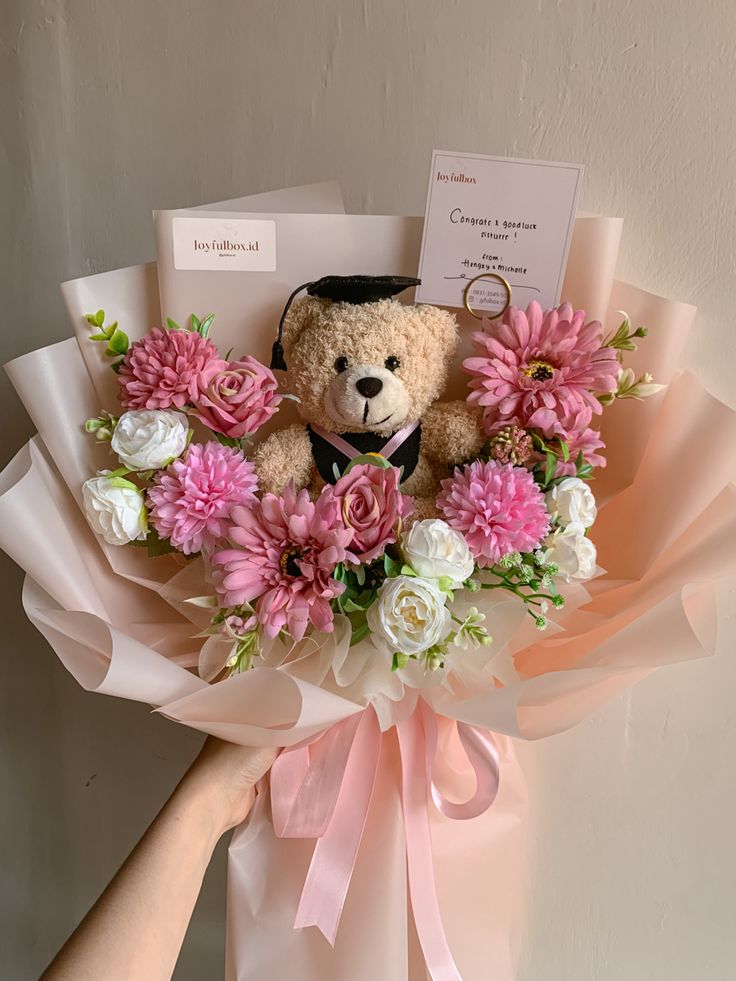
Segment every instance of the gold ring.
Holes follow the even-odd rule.
[[[504,277],[496,273],[484,273],[475,277],[467,283],[463,291],[463,297],[464,305],[468,312],[476,319],[481,319],[485,317],[490,320],[494,320],[502,316],[510,305],[512,293],[510,284]],[[506,296],[506,300],[503,306],[500,310],[493,314],[485,313],[478,314],[472,308],[469,301],[469,293],[473,285],[478,281],[483,279],[490,279],[498,282],[504,289]]]

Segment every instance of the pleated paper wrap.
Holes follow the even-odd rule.
[[[103,307],[135,338],[160,320],[155,266],[149,264],[67,283],[65,296],[78,336],[15,360],[6,369],[39,432],[0,476],[0,544],[28,574],[22,598],[27,614],[83,688],[146,702],[180,723],[246,745],[292,746],[374,705],[382,731],[376,783],[334,947],[315,928],[292,929],[315,842],[275,836],[266,783],[248,822],[236,832],[230,848],[227,975],[230,981],[405,981],[428,977],[408,898],[400,749],[395,722],[409,718],[416,700],[397,678],[376,670],[364,645],[312,644],[288,655],[274,648],[261,668],[212,685],[197,676],[199,612],[182,601],[203,591],[201,564],[168,557],[150,560],[138,549],[107,546],[90,531],[79,508],[81,483],[110,458],[82,429],[83,420],[115,405],[115,379],[88,335],[81,314]],[[593,532],[604,576],[569,592],[569,603],[546,635],[527,629],[516,604],[497,600],[487,608],[494,646],[469,656],[462,675],[420,693],[440,716],[495,731],[500,754],[500,789],[493,807],[471,821],[453,821],[428,804],[440,913],[459,974],[466,981],[511,981],[515,974],[523,885],[525,793],[511,738],[539,738],[572,726],[608,699],[660,666],[710,653],[715,639],[714,583],[736,557],[736,512],[732,476],[736,415],[705,392],[694,376],[676,373],[694,310],[613,280],[621,223],[612,219],[581,218],[577,221],[563,297],[614,327],[621,309],[650,330],[629,362],[670,387],[645,403],[619,402],[603,414],[609,464],[593,485],[601,508]],[[213,335],[221,346],[265,357],[272,338],[265,326],[247,338]],[[460,768],[449,773],[455,797],[472,793],[472,780]]]

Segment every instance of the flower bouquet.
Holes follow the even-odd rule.
[[[9,370],[41,433],[6,469],[0,499],[4,547],[28,572],[23,602],[30,617],[84,687],[148,702],[179,722],[242,744],[284,747],[249,819],[232,840],[229,876],[229,978],[513,978],[523,880],[520,871],[524,793],[510,737],[537,738],[569,727],[657,666],[701,655],[712,644],[714,582],[736,553],[736,512],[717,451],[736,431],[733,413],[709,397],[691,376],[674,376],[676,345],[689,324],[688,310],[612,283],[608,329],[568,303],[552,310],[513,308],[472,335],[473,353],[451,371],[470,380],[463,419],[475,418],[481,439],[472,455],[438,472],[435,497],[409,492],[411,475],[391,463],[397,431],[384,434],[384,452],[337,443],[344,459],[327,480],[307,481],[297,472],[279,489],[262,463],[263,432],[275,427],[291,393],[244,343],[236,360],[217,349],[215,317],[152,328],[142,319],[106,325],[110,296],[141,289],[135,271],[95,277],[84,295],[101,303],[73,340],[19,360]],[[713,466],[699,475],[677,463],[697,432]],[[606,279],[589,253],[585,275]],[[618,299],[636,316],[613,319]],[[43,533],[27,514],[45,514]],[[585,291],[570,281],[567,296]]]

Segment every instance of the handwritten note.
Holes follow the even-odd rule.
[[[545,308],[558,303],[564,274],[583,169],[581,165],[478,155],[435,150],[432,157],[419,272],[422,283],[417,292],[416,301],[461,308],[466,285],[482,273],[498,273],[511,285],[513,304],[522,307],[535,298]],[[474,310],[493,312],[505,303],[505,291],[501,285],[485,278],[472,286],[469,298]]]

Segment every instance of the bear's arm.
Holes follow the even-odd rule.
[[[313,460],[310,441],[306,428],[299,424],[294,424],[268,436],[255,450],[253,457],[262,492],[280,495],[289,481],[293,479],[297,490],[307,487],[311,481]]]
[[[477,456],[486,439],[480,424],[480,412],[463,400],[442,403],[435,403],[428,408],[421,420],[422,428],[421,450],[433,461],[448,465],[457,465]]]

